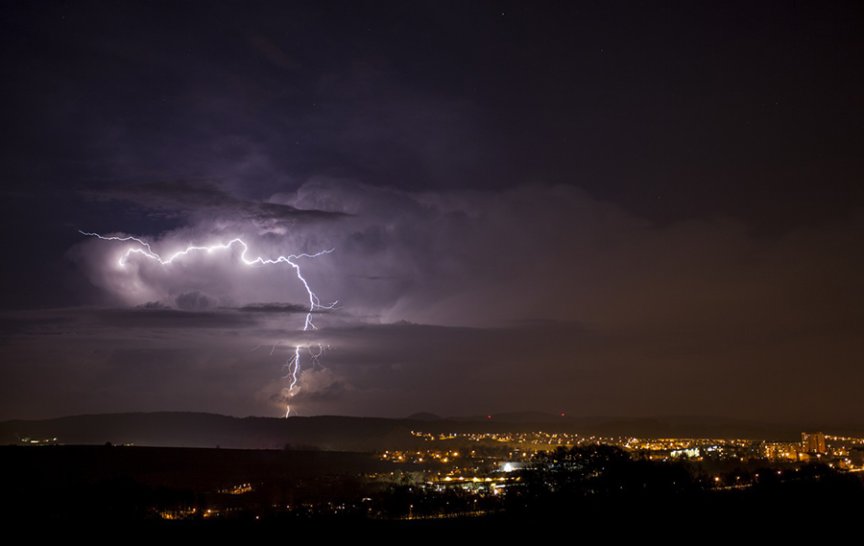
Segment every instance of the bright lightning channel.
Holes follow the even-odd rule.
[[[303,332],[318,329],[312,320],[312,314],[317,310],[332,310],[338,303],[322,304],[302,273],[298,259],[314,258],[332,253],[334,249],[323,250],[312,254],[304,253],[299,254],[281,255],[275,258],[265,258],[260,256],[253,258],[246,257],[250,247],[241,238],[234,238],[227,242],[207,246],[191,245],[164,258],[153,250],[150,244],[139,238],[132,236],[104,236],[97,233],[78,230],[83,235],[107,241],[132,242],[138,245],[127,248],[118,260],[118,266],[125,267],[131,255],[141,255],[162,265],[166,266],[193,253],[211,253],[215,251],[227,250],[236,245],[241,248],[240,261],[247,266],[264,265],[273,265],[285,263],[292,267],[296,276],[306,291],[309,305],[304,319]],[[323,351],[323,347],[319,344],[317,352],[305,345],[295,345],[293,354],[286,365],[288,372],[286,378],[290,378],[288,392],[289,399],[295,395],[303,350],[307,351],[313,363],[317,362]],[[289,417],[291,410],[290,404],[286,403],[285,417]]]

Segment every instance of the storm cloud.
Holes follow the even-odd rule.
[[[599,414],[632,414],[650,410],[678,413],[694,407],[713,414],[779,416],[805,413],[794,401],[814,385],[813,371],[847,367],[860,349],[862,294],[853,280],[864,268],[854,250],[861,218],[790,231],[780,236],[759,236],[729,217],[659,225],[568,186],[526,186],[500,191],[451,191],[417,192],[371,187],[352,181],[319,179],[271,197],[267,202],[338,213],[341,220],[310,226],[301,224],[283,234],[257,230],[241,213],[233,223],[200,221],[146,240],[164,255],[190,244],[221,242],[237,234],[247,238],[252,250],[265,256],[333,247],[334,253],[303,262],[303,273],[324,301],[340,301],[335,310],[317,316],[318,332],[301,332],[304,293],[290,267],[247,268],[233,251],[190,256],[167,267],[133,255],[126,267],[117,268],[116,257],[129,244],[83,239],[71,253],[95,285],[114,295],[120,308],[101,310],[86,321],[69,318],[36,336],[14,336],[1,348],[8,356],[40,353],[30,345],[51,332],[53,352],[66,343],[81,344],[84,333],[98,340],[100,365],[146,367],[152,358],[162,362],[158,375],[134,375],[146,392],[185,392],[205,409],[226,408],[222,397],[205,403],[194,391],[197,383],[237,372],[245,376],[229,397],[232,413],[271,413],[284,396],[283,366],[296,343],[322,343],[327,348],[320,365],[303,370],[296,402],[299,412],[400,414],[422,409],[444,413],[482,413],[515,407]],[[57,362],[57,373],[77,375],[95,365],[45,355],[40,361]],[[851,410],[851,399],[838,396],[833,406],[806,410],[820,415]],[[154,409],[152,399],[129,395],[125,409]],[[783,389],[771,388],[774,375],[788,377]],[[463,402],[453,407],[454,391]]]
[[[864,14],[859,6],[706,2],[678,8],[609,3],[534,6],[524,2],[259,3],[253,10],[234,3],[15,3],[3,8],[2,29],[0,238],[5,260],[0,272],[0,419],[111,411],[190,410],[246,415],[283,415],[288,363],[296,345],[325,348],[318,364],[306,358],[291,408],[301,415],[323,413],[399,416],[421,411],[450,415],[535,410],[575,415],[646,416],[677,414],[840,422],[860,413],[855,388],[864,381],[864,256],[859,249],[864,227],[862,70]],[[333,251],[296,262],[324,305],[311,315],[318,330],[303,332],[310,297],[290,265],[246,266],[239,246],[190,254],[165,266],[138,253],[119,263],[132,242],[102,241],[79,232],[138,236],[164,257],[193,245],[216,245],[242,237],[252,258]]]

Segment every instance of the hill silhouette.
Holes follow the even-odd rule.
[[[407,417],[407,420],[416,421],[436,421],[443,420],[441,416],[432,413],[426,412],[418,412],[412,414]]]
[[[28,439],[57,438],[57,444],[128,444],[173,447],[210,447],[264,449],[312,449],[342,451],[365,451],[383,449],[409,448],[421,444],[423,440],[412,435],[411,431],[439,433],[550,431],[609,436],[673,437],[731,437],[793,441],[799,439],[801,430],[823,430],[830,433],[862,434],[864,426],[829,427],[810,424],[806,426],[777,425],[717,418],[675,417],[651,419],[589,418],[562,417],[535,413],[494,415],[489,418],[440,418],[432,414],[420,413],[404,419],[368,417],[325,416],[281,418],[253,417],[240,418],[214,414],[183,412],[155,412],[84,415],[42,420],[15,420],[0,422],[0,444],[16,444]]]

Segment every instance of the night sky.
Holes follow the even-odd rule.
[[[191,410],[240,415],[282,416],[287,397],[284,366],[298,345],[327,346],[316,367],[307,358],[290,401],[295,413],[401,416],[420,411],[459,416],[530,410],[588,416],[719,416],[776,421],[860,422],[864,361],[864,6],[859,2],[28,2],[0,3],[0,243],[0,419],[122,411]],[[161,255],[241,237],[257,257],[334,249],[331,254],[302,260],[302,273],[324,303],[339,301],[334,310],[313,313],[319,331],[302,333],[307,294],[289,266],[243,267],[238,249],[195,254],[166,267],[135,254],[120,268],[117,256],[135,244],[84,237],[77,230],[140,237]]]

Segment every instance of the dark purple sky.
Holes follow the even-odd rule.
[[[864,383],[864,175],[864,7],[856,2],[597,2],[6,2],[0,3],[0,237],[4,250],[0,312],[0,419],[114,411],[191,410],[276,416],[282,412],[283,366],[297,344],[326,344],[320,367],[305,366],[292,405],[299,414],[405,415],[420,410],[452,415],[524,410],[615,416],[712,415],[771,420],[860,421],[859,387]],[[334,248],[334,253],[303,262],[303,272],[324,302],[340,301],[333,311],[316,313],[317,333],[301,333],[305,293],[289,267],[243,268],[237,251],[192,255],[168,268],[134,255],[125,269],[115,264],[127,245],[82,237],[77,230],[140,236],[161,254],[242,236],[253,255],[272,256]]]

